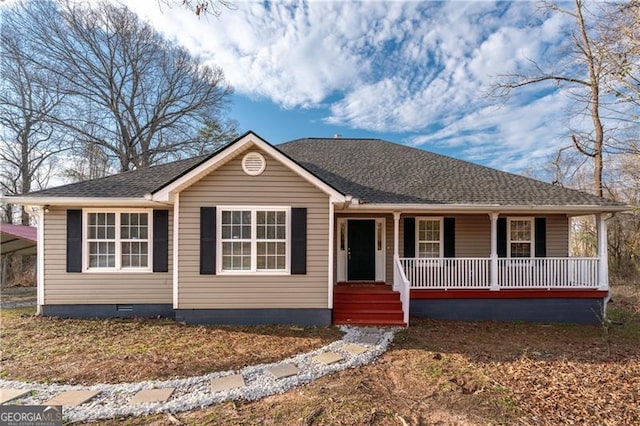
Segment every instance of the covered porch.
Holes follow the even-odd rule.
[[[604,301],[608,295],[607,230],[607,214],[595,213],[597,228],[597,255],[593,257],[571,257],[571,242],[570,215],[554,212],[490,212],[482,214],[415,211],[405,212],[395,211],[354,214],[340,213],[336,215],[335,282],[346,283],[366,280],[386,283],[391,291],[396,293],[402,307],[404,323],[408,325],[410,314],[429,314],[426,304],[449,299],[448,309],[467,309],[470,300],[476,301],[475,308],[505,312],[518,306],[531,305],[534,310],[558,310],[561,314],[548,318],[570,321],[571,315],[563,314],[573,309],[571,301],[575,299],[586,305],[579,308],[583,311],[598,311],[594,316],[603,315]],[[458,307],[450,304],[452,300],[467,301]],[[521,301],[504,305],[506,299]],[[488,300],[503,300],[502,306]],[[500,315],[486,317],[500,319]]]

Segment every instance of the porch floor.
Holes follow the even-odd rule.
[[[400,294],[394,291],[391,286],[383,282],[338,282],[334,288],[333,324],[385,326],[405,326]]]

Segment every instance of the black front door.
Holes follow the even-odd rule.
[[[375,281],[375,220],[348,220],[348,242],[347,253],[348,275],[347,279],[350,281]]]

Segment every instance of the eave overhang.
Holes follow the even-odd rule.
[[[345,210],[364,212],[378,212],[382,211],[391,212],[430,212],[453,213],[507,213],[518,214],[547,213],[566,214],[571,216],[575,216],[598,213],[612,213],[628,211],[634,208],[630,206],[609,206],[587,205],[512,205],[484,204],[407,204],[365,203],[361,202],[348,204]]]
[[[0,200],[4,203],[10,204],[40,206],[80,206],[84,207],[101,206],[105,206],[142,207],[156,207],[169,204],[159,202],[146,198],[103,197],[57,197],[47,196],[43,197],[33,196],[2,196]]]

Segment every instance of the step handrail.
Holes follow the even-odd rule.
[[[410,296],[410,283],[406,276],[398,255],[394,255],[394,274],[393,289],[399,292],[402,305],[405,327],[409,325]]]

